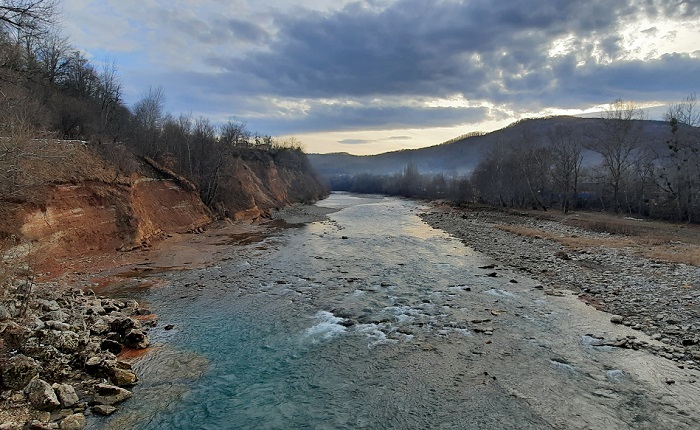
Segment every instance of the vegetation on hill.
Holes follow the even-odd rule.
[[[220,215],[235,211],[236,195],[242,176],[238,169],[251,169],[250,162],[273,166],[276,171],[298,172],[304,188],[287,181],[293,189],[287,197],[293,200],[313,200],[325,194],[323,187],[315,180],[300,143],[294,139],[283,141],[248,131],[243,123],[232,121],[223,125],[216,125],[206,118],[187,115],[175,116],[164,111],[165,94],[161,87],[150,87],[131,109],[125,104],[116,66],[108,61],[96,66],[61,36],[55,22],[56,0],[12,0],[0,3],[0,199],[26,199],[32,187],[41,181],[26,167],[31,160],[65,160],[70,156],[57,141],[64,140],[78,140],[116,169],[115,181],[142,170],[145,158],[192,183],[207,206]],[[59,181],[48,176],[47,181]]]
[[[585,208],[689,222],[700,222],[700,117],[694,93],[682,102],[669,107],[665,121],[645,121],[643,113],[634,103],[617,100],[598,118],[556,117],[522,120],[502,130],[484,135],[479,134],[421,150],[395,152],[369,157],[344,156],[351,161],[343,164],[333,173],[327,169],[330,160],[341,161],[337,154],[312,156],[312,161],[329,177],[333,189],[453,200],[460,202],[477,202],[506,207],[534,208],[544,210],[554,207],[567,211],[573,208]]]

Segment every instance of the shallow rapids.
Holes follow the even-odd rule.
[[[136,299],[148,302],[162,323],[150,332],[156,348],[135,366],[142,379],[130,401],[113,417],[92,420],[92,428],[183,429],[402,429],[691,428],[700,426],[696,413],[700,392],[693,380],[696,376],[645,352],[595,346],[597,339],[640,334],[609,323],[609,317],[584,305],[566,291],[561,297],[545,295],[539,283],[507,269],[421,221],[416,213],[423,209],[418,203],[398,199],[335,194],[317,205],[336,210],[324,221],[273,231],[261,241],[240,246],[223,245],[228,257],[209,268],[164,274],[165,286],[131,293]]]

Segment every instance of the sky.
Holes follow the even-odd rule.
[[[74,47],[83,51],[94,63],[115,63],[122,82],[125,102],[131,106],[152,86],[164,88],[167,112],[207,117],[216,124],[232,120],[244,122],[249,130],[278,137],[296,136],[310,153],[346,152],[362,155],[434,145],[473,131],[493,131],[521,118],[546,115],[591,113],[619,98],[634,101],[642,107],[668,105],[700,90],[700,0],[308,0],[291,1],[277,0],[62,0],[62,27]]]

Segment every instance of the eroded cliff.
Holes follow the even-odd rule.
[[[0,235],[13,249],[14,254],[34,254],[34,266],[56,268],[63,259],[122,251],[128,251],[148,245],[152,241],[172,234],[198,231],[217,218],[256,219],[266,216],[273,209],[299,201],[310,201],[322,197],[325,191],[309,169],[302,154],[247,151],[226,167],[219,188],[206,205],[202,199],[202,192],[186,179],[148,159],[138,159],[124,152],[124,157],[133,157],[130,171],[124,171],[81,142],[56,142],[48,142],[56,156],[37,157],[23,160],[21,166],[22,174],[15,182],[13,195],[4,199],[0,208]]]

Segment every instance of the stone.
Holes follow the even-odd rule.
[[[70,408],[74,406],[79,402],[79,398],[73,386],[66,384],[53,384],[52,388],[53,388],[63,408]]]
[[[80,337],[77,333],[70,331],[63,331],[49,330],[44,340],[45,343],[53,346],[63,353],[72,353],[78,351],[80,344]]]
[[[56,311],[60,310],[60,307],[56,300],[36,299],[35,301],[43,311],[47,312]]]
[[[623,317],[619,315],[614,315],[610,318],[610,322],[611,322],[615,324],[622,324],[624,321],[624,317]]]
[[[117,409],[116,407],[108,405],[95,405],[92,409],[93,412],[100,415],[107,416],[108,416],[114,413]]]
[[[37,378],[32,380],[25,388],[24,390],[27,394],[31,403],[35,408],[40,410],[49,411],[57,409],[61,404],[56,395],[51,385],[45,381]]]
[[[94,335],[100,335],[109,332],[110,328],[110,326],[107,321],[103,318],[100,318],[95,321],[90,327],[90,332]]]
[[[102,383],[95,386],[96,392],[93,401],[98,404],[109,405],[113,405],[126,400],[132,397],[132,393],[126,389],[108,384]]]
[[[20,390],[27,386],[30,381],[39,374],[40,366],[38,362],[32,358],[19,354],[8,360],[1,367],[1,373],[2,385],[10,389],[16,390]]]
[[[61,310],[55,310],[57,311],[52,311],[45,314],[43,318],[45,320],[52,320],[61,322],[65,322],[69,320],[71,316]]]
[[[100,347],[103,351],[104,350],[114,353],[112,354],[119,354],[122,350],[122,345],[118,342],[110,339],[106,339],[101,342]]]
[[[127,317],[123,317],[121,318],[117,318],[113,320],[110,324],[110,329],[115,332],[121,335],[125,335],[127,333],[131,330],[140,327],[137,321]]]
[[[12,316],[8,308],[5,304],[1,303],[0,304],[0,320],[3,320],[10,319]]]
[[[85,366],[91,368],[99,366],[102,362],[102,358],[97,356],[92,356],[86,361]]]
[[[138,329],[133,329],[128,331],[124,337],[124,342],[126,346],[137,349],[141,349],[146,348],[149,344],[149,340],[146,334],[142,330]]]
[[[71,326],[69,324],[62,322],[50,320],[45,322],[45,325],[47,328],[59,331],[65,331],[70,330]]]
[[[136,375],[133,371],[116,367],[108,371],[110,378],[111,382],[115,385],[121,387],[133,386],[137,383],[138,379]]]
[[[78,414],[73,414],[63,419],[60,424],[60,430],[81,430],[85,428],[87,423],[84,415],[80,413],[76,413]]]

